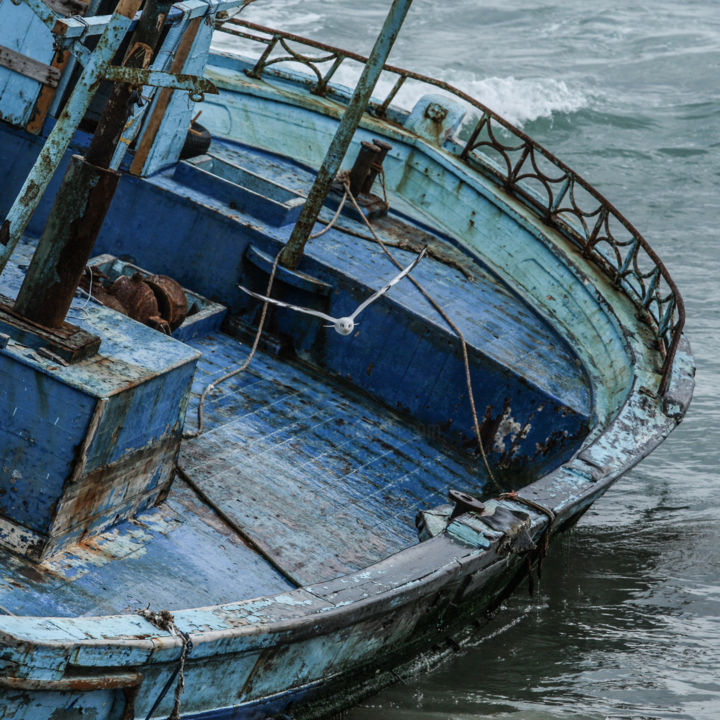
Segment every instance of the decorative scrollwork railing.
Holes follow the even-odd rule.
[[[685,320],[684,304],[678,289],[659,257],[632,224],[593,187],[547,150],[484,105],[460,90],[442,81],[386,64],[381,80],[391,79],[389,90],[369,104],[368,113],[381,118],[389,115],[393,101],[406,83],[411,81],[438,89],[464,102],[478,115],[466,138],[445,143],[444,148],[473,169],[491,179],[573,243],[586,258],[597,265],[642,310],[642,316],[655,332],[659,351],[663,358],[658,396],[665,393]],[[311,71],[306,82],[313,94],[328,95],[340,102],[347,101],[348,95],[328,85],[345,61],[365,64],[367,57],[298,36],[233,18],[219,28],[224,32],[266,46],[248,75],[259,78],[269,67],[284,63],[299,63]],[[302,51],[290,45],[301,45]]]

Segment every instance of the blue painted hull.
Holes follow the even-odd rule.
[[[319,717],[453,650],[468,637],[467,625],[503,600],[542,552],[546,539],[573,523],[618,477],[658,445],[682,418],[692,395],[692,358],[672,306],[665,304],[661,263],[649,276],[635,273],[632,256],[600,255],[601,219],[617,211],[603,203],[593,227],[563,206],[575,174],[541,207],[540,192],[522,187],[520,165],[507,174],[477,155],[482,129],[499,120],[489,112],[463,149],[457,133],[465,111],[442,96],[428,95],[409,113],[374,100],[352,143],[381,138],[393,145],[384,165],[390,212],[372,221],[404,266],[426,245],[429,253],[411,273],[449,313],[467,341],[469,373],[488,465],[478,456],[461,347],[454,332],[407,281],[364,310],[355,333],[342,337],[313,316],[273,309],[253,363],[207,396],[202,434],[196,420],[205,387],[247,360],[260,308],[238,285],[264,292],[273,258],[287,239],[348,95],[341,87],[319,92],[306,77],[216,55],[206,71],[221,92],[201,106],[213,139],[208,156],[178,163],[178,131],[190,112],[176,97],[157,118],[162,132],[140,134],[95,247],[106,269],[117,259],[175,278],[201,302],[228,309],[223,326],[204,321],[170,339],[112,311],[77,299],[71,311],[72,322],[102,338],[98,357],[69,366],[14,339],[0,350],[0,412],[11,419],[0,430],[0,609],[0,714],[20,720],[71,710],[109,720],[145,717],[177,670],[185,636],[193,643],[184,665],[183,718]],[[348,314],[396,272],[354,212],[333,217],[338,197],[320,213],[328,232],[310,241],[298,271],[279,270],[274,297],[336,317]],[[54,122],[49,119],[41,136],[0,124],[0,164],[6,171],[0,216],[9,210]],[[67,162],[66,156],[0,280],[0,294],[16,296]],[[446,500],[451,488],[485,499],[484,511],[456,514]],[[161,628],[134,612],[148,606],[171,610],[174,626]],[[166,717],[173,705],[174,683],[158,704],[152,717]],[[515,130],[527,157],[542,150]],[[197,40],[190,61],[203,63],[208,50]],[[90,138],[77,132],[70,151],[83,151]],[[570,172],[556,160],[555,173]]]

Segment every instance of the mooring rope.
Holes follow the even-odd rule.
[[[207,385],[202,394],[198,403],[197,414],[197,430],[183,434],[183,439],[191,439],[200,436],[204,430],[204,406],[207,396],[215,387],[247,369],[251,363],[259,345],[267,314],[269,304],[266,300],[263,305],[259,322],[250,353],[244,362],[238,367]],[[282,252],[282,247],[274,259],[265,295],[269,296],[272,289],[280,256]]]
[[[173,672],[153,704],[145,720],[149,720],[167,693],[176,676],[177,682],[174,695],[174,702],[172,710],[167,720],[180,720],[180,714],[181,696],[185,688],[184,672],[186,659],[193,647],[192,641],[188,635],[178,628],[175,622],[173,614],[169,611],[164,609],[156,612],[149,609],[141,609],[135,612],[159,629],[170,633],[181,638],[183,645],[177,668]]]
[[[467,344],[462,332],[441,307],[413,276],[408,276],[409,279],[459,338],[461,345],[469,401],[477,443],[487,474],[495,486],[500,488],[489,464],[483,443],[473,390]],[[197,414],[197,427],[195,431],[184,433],[182,438],[191,439],[200,436],[204,430],[204,406],[208,395],[215,387],[247,369],[255,355],[263,330],[269,303],[264,301],[258,326],[250,353],[242,365],[212,382],[205,388],[198,403]],[[364,214],[350,188],[349,176],[347,172],[340,172],[338,179],[344,187],[344,195],[331,221],[327,223],[323,229],[311,235],[310,240],[319,237],[330,230],[336,223],[339,218],[348,197],[375,240],[398,269],[404,269],[388,249],[386,243],[381,239]],[[274,260],[265,295],[270,296],[282,248]],[[385,206],[389,208],[384,172],[380,173]]]
[[[238,367],[212,382],[205,388],[198,403],[197,416],[197,427],[195,431],[184,433],[182,439],[191,439],[200,436],[204,429],[204,406],[208,395],[215,387],[247,369],[251,363],[258,347],[263,330],[269,303],[265,301],[262,308],[261,315],[249,356],[242,365]],[[321,236],[333,227],[340,216],[348,197],[347,188],[333,217],[322,230],[310,235],[310,240]],[[265,295],[270,296],[280,256],[283,248],[281,248],[274,260]]]
[[[548,522],[537,545],[537,551],[535,555],[537,562],[537,568],[538,582],[542,576],[542,565],[548,549],[551,530],[555,520],[556,516],[555,512],[549,508],[527,498],[520,496],[517,491],[503,493],[498,496],[498,500],[510,500],[526,506],[544,515],[548,518]],[[534,592],[534,585],[532,573],[533,555],[528,553],[527,560],[529,592],[532,596]]]

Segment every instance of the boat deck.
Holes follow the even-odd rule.
[[[434,311],[409,283],[398,283],[389,296],[371,305],[361,319],[360,337],[344,338],[329,330],[322,335],[323,351],[337,363],[330,372],[261,351],[246,372],[222,384],[207,398],[205,434],[184,443],[179,460],[180,474],[165,502],[76,545],[38,565],[0,550],[0,612],[55,616],[92,615],[125,612],[149,605],[174,609],[224,603],[281,592],[296,586],[327,580],[364,567],[417,542],[414,520],[417,511],[444,503],[451,487],[482,496],[486,480],[479,457],[448,446],[437,425],[408,420],[410,400],[447,420],[468,411],[458,346]],[[524,435],[532,448],[536,439],[503,412],[503,400],[513,386],[533,414],[540,390],[557,405],[557,411],[543,423],[552,428],[589,413],[590,399],[586,379],[574,356],[548,324],[473,257],[457,266],[442,258],[428,257],[414,271],[463,331],[473,351],[489,357],[502,374],[476,377],[477,391],[497,398],[497,427],[507,420],[506,437]],[[129,189],[121,192],[113,206],[114,217],[132,217],[125,204],[143,202],[136,216],[161,218],[154,229],[116,223],[137,264],[175,276],[191,289],[210,296],[206,281],[225,292],[248,301],[234,289],[247,247],[238,238],[238,229],[251,225],[254,237],[284,242],[290,227],[269,227],[165,175],[151,179],[159,194],[153,195],[145,184],[141,201]],[[307,257],[323,278],[336,280],[332,311],[336,315],[397,273],[376,243],[363,241],[342,229],[363,230],[359,221],[344,216],[334,229],[309,244]],[[216,331],[187,342],[201,352],[185,429],[193,430],[197,399],[207,384],[243,362],[250,348],[237,338]],[[214,150],[261,173],[273,165],[288,187],[306,188],[311,179],[306,170],[263,153],[219,143]],[[14,298],[33,250],[32,242],[23,242],[3,275],[0,292]],[[381,221],[389,233],[394,222],[426,239],[421,213],[415,213],[414,230],[404,222],[413,209],[391,200],[400,213]],[[93,307],[77,299],[67,319],[93,332]],[[113,217],[97,252],[123,253],[113,245]],[[415,253],[396,249],[397,258],[406,265]],[[358,378],[368,379],[368,388],[352,389]],[[531,432],[546,432],[536,421]],[[194,224],[204,223],[201,236]]]
[[[259,352],[248,370],[217,387],[205,404],[205,434],[184,444],[178,463],[197,492],[179,477],[165,502],[38,565],[0,550],[0,612],[55,616],[93,615],[131,611],[151,604],[171,609],[216,604],[276,593],[300,585],[329,579],[370,564],[418,541],[413,520],[418,510],[445,502],[448,487],[458,487],[482,493],[484,481],[474,464],[455,457],[426,434],[369,400],[300,366],[291,365]],[[250,348],[229,336],[219,332],[189,343],[203,352],[196,374],[186,428],[192,429],[198,397],[208,383],[244,361]]]
[[[267,355],[257,354],[248,370],[218,386],[206,404],[205,433],[183,445],[179,463],[193,484],[232,524],[276,562],[288,577],[303,585],[329,579],[364,567],[418,541],[413,521],[418,511],[447,501],[447,489],[457,487],[481,494],[486,480],[473,461],[456,457],[433,441],[421,427],[412,425],[356,393],[298,366],[281,363]],[[193,385],[194,399],[186,426],[191,428],[198,397],[207,384],[244,359],[235,339],[218,333],[192,344],[204,353]]]

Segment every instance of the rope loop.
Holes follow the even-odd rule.
[[[458,327],[441,307],[413,277],[409,275],[409,279],[440,315],[460,340],[462,351],[468,395],[477,444],[488,476],[495,486],[500,488],[488,461],[482,438],[480,425],[475,404],[467,346],[464,336]],[[208,394],[219,384],[245,370],[250,364],[255,354],[264,326],[268,305],[267,300],[263,306],[260,320],[250,354],[241,366],[212,382],[205,389],[199,401],[197,413],[198,425],[195,431],[182,434],[184,439],[196,438],[203,433],[204,423],[203,409]],[[318,238],[335,225],[346,203],[349,198],[375,240],[397,268],[403,269],[367,219],[350,189],[349,173],[343,171],[338,174],[337,179],[344,187],[344,195],[331,221],[321,230],[309,237]],[[269,297],[271,292],[279,259],[282,252],[282,247],[274,261],[265,295]],[[380,173],[385,205],[389,208],[384,171]]]
[[[482,438],[480,425],[475,404],[470,368],[467,344],[463,334],[457,326],[442,308],[419,283],[417,279],[412,276],[407,277],[423,296],[440,315],[450,328],[457,336],[460,341],[463,358],[468,396],[478,448],[486,471],[493,484],[499,489],[498,483],[488,461]],[[346,192],[362,220],[370,231],[374,239],[397,268],[402,269],[402,267],[389,250],[386,244],[377,233],[361,209],[356,199],[350,189],[350,183],[348,174],[342,173],[337,177],[345,186]],[[381,176],[381,179],[385,201],[388,206],[384,171]]]
[[[150,720],[156,709],[167,693],[173,681],[177,678],[177,683],[175,688],[173,709],[166,720],[180,720],[180,714],[181,696],[185,688],[184,670],[186,658],[193,648],[193,644],[188,634],[184,633],[176,624],[172,613],[165,609],[156,612],[148,608],[135,611],[139,615],[159,629],[181,638],[183,645],[178,664],[153,704],[145,720]]]
[[[237,368],[229,372],[207,385],[202,394],[198,403],[197,414],[197,430],[183,434],[183,439],[190,439],[198,437],[204,432],[204,406],[208,395],[217,385],[246,370],[249,366],[255,354],[261,338],[267,314],[269,303],[265,301],[262,308],[261,315],[258,326],[250,353],[246,360]],[[274,260],[265,294],[269,298],[272,289],[279,261],[283,248],[281,247]]]

